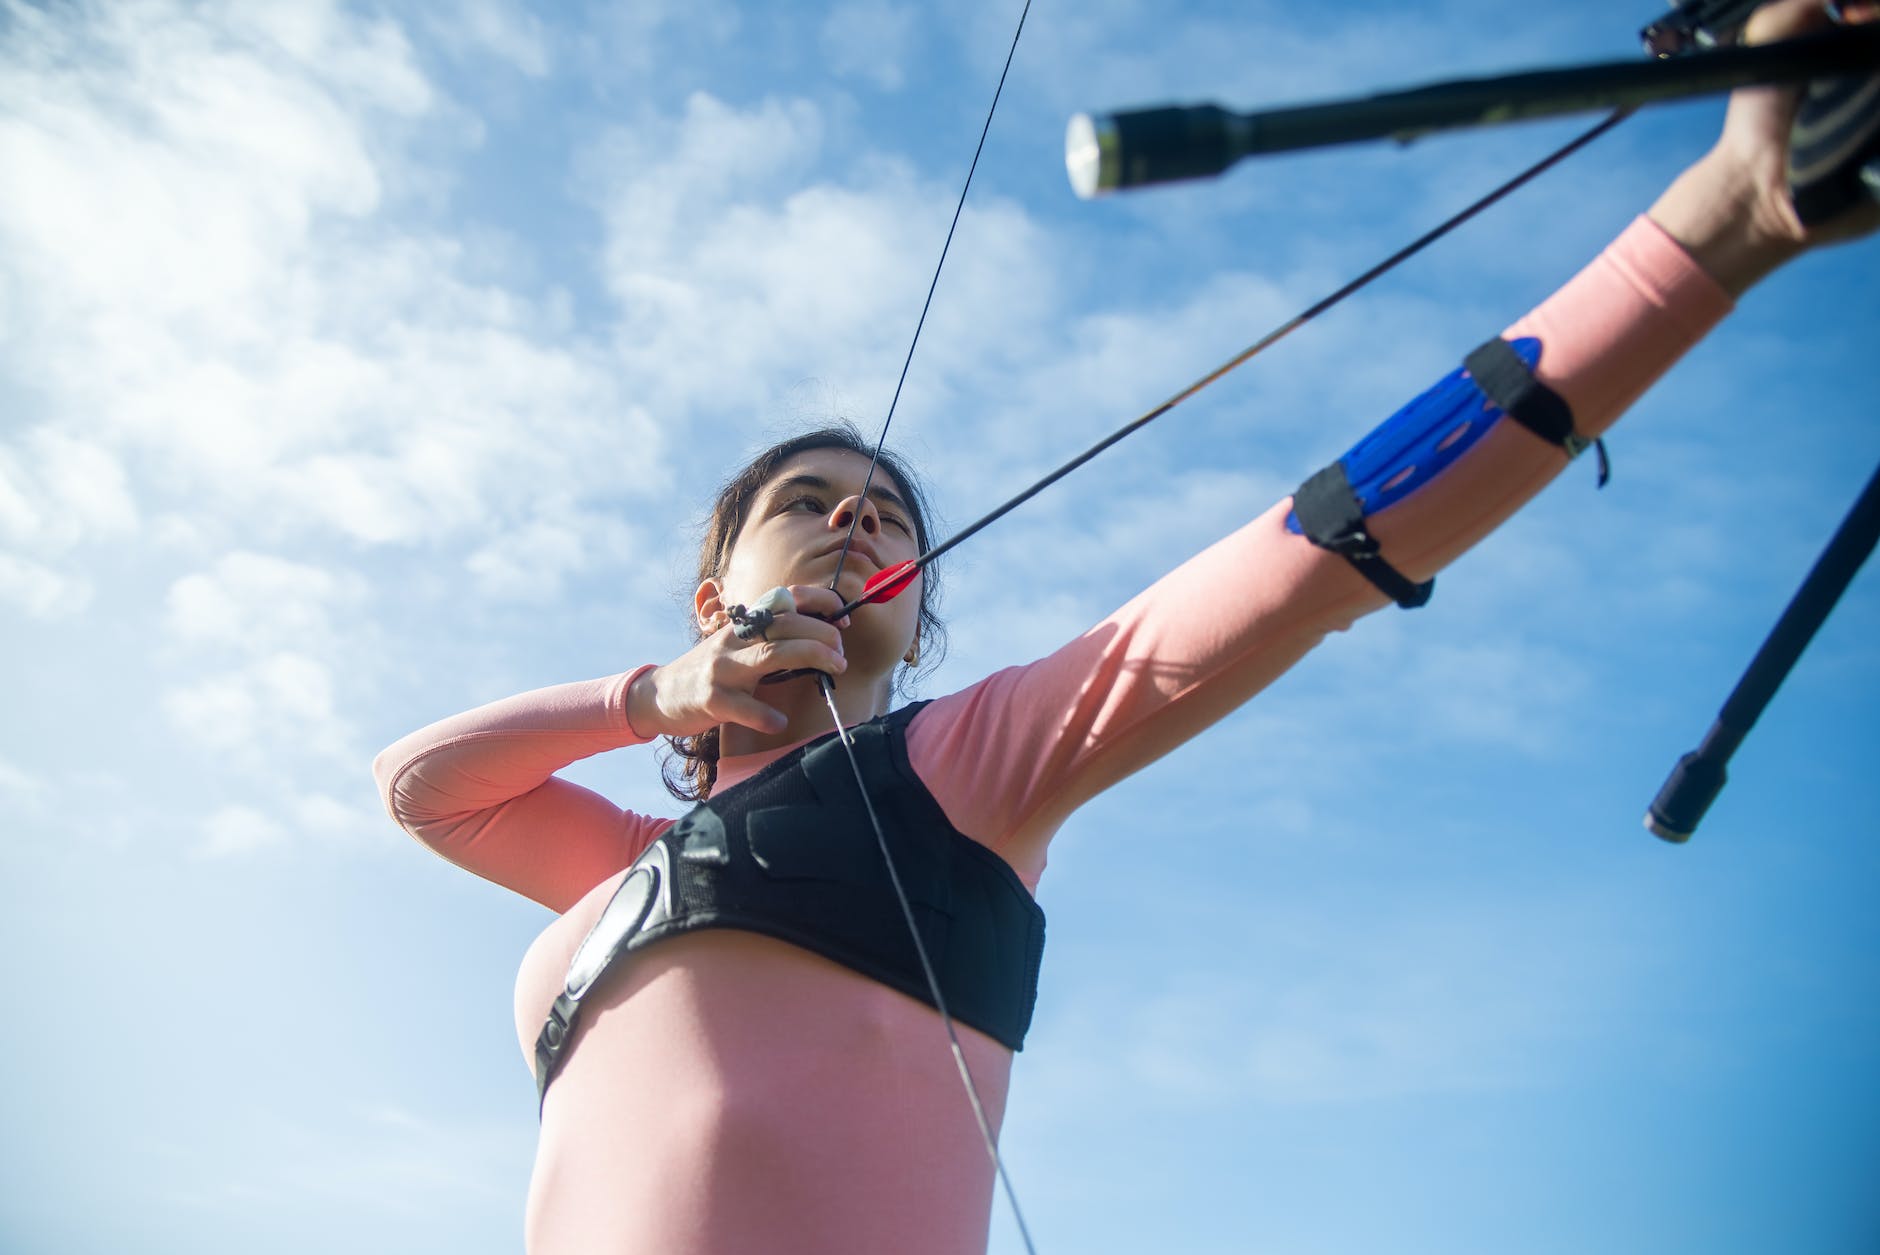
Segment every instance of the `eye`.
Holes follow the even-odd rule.
[[[795,511],[806,511],[819,514],[827,513],[826,505],[819,497],[805,494],[788,498],[780,503],[778,509],[780,513]]]
[[[895,527],[908,535],[913,535],[913,530],[909,523],[898,515],[884,510],[878,510],[879,516],[885,524]]]

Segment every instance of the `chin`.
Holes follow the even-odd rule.
[[[870,608],[865,608],[852,617],[852,626],[843,633],[844,653],[850,664],[849,675],[887,678],[895,672],[911,643],[911,639],[896,648],[885,630],[868,630],[872,628],[886,629],[887,625],[868,624],[856,621]],[[897,640],[902,635],[897,632],[892,634]]]

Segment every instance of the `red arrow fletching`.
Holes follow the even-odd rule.
[[[860,600],[867,604],[879,604],[892,600],[907,588],[919,573],[920,569],[915,560],[909,559],[879,571],[865,582]]]

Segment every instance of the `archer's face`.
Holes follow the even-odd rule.
[[[837,590],[846,602],[860,595],[865,581],[880,570],[919,554],[913,516],[897,483],[878,467],[865,499],[860,496],[869,459],[845,449],[819,449],[798,454],[784,461],[755,497],[722,577],[724,601],[749,604],[773,587],[792,584],[828,586],[852,520],[855,531]],[[923,584],[919,578],[892,602],[857,609],[843,639],[852,674],[858,667],[871,675],[888,675],[913,643]]]

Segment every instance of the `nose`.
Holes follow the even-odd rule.
[[[847,531],[852,527],[872,537],[879,534],[881,525],[878,512],[873,502],[859,495],[853,495],[839,502],[829,516],[829,525],[836,530]]]

